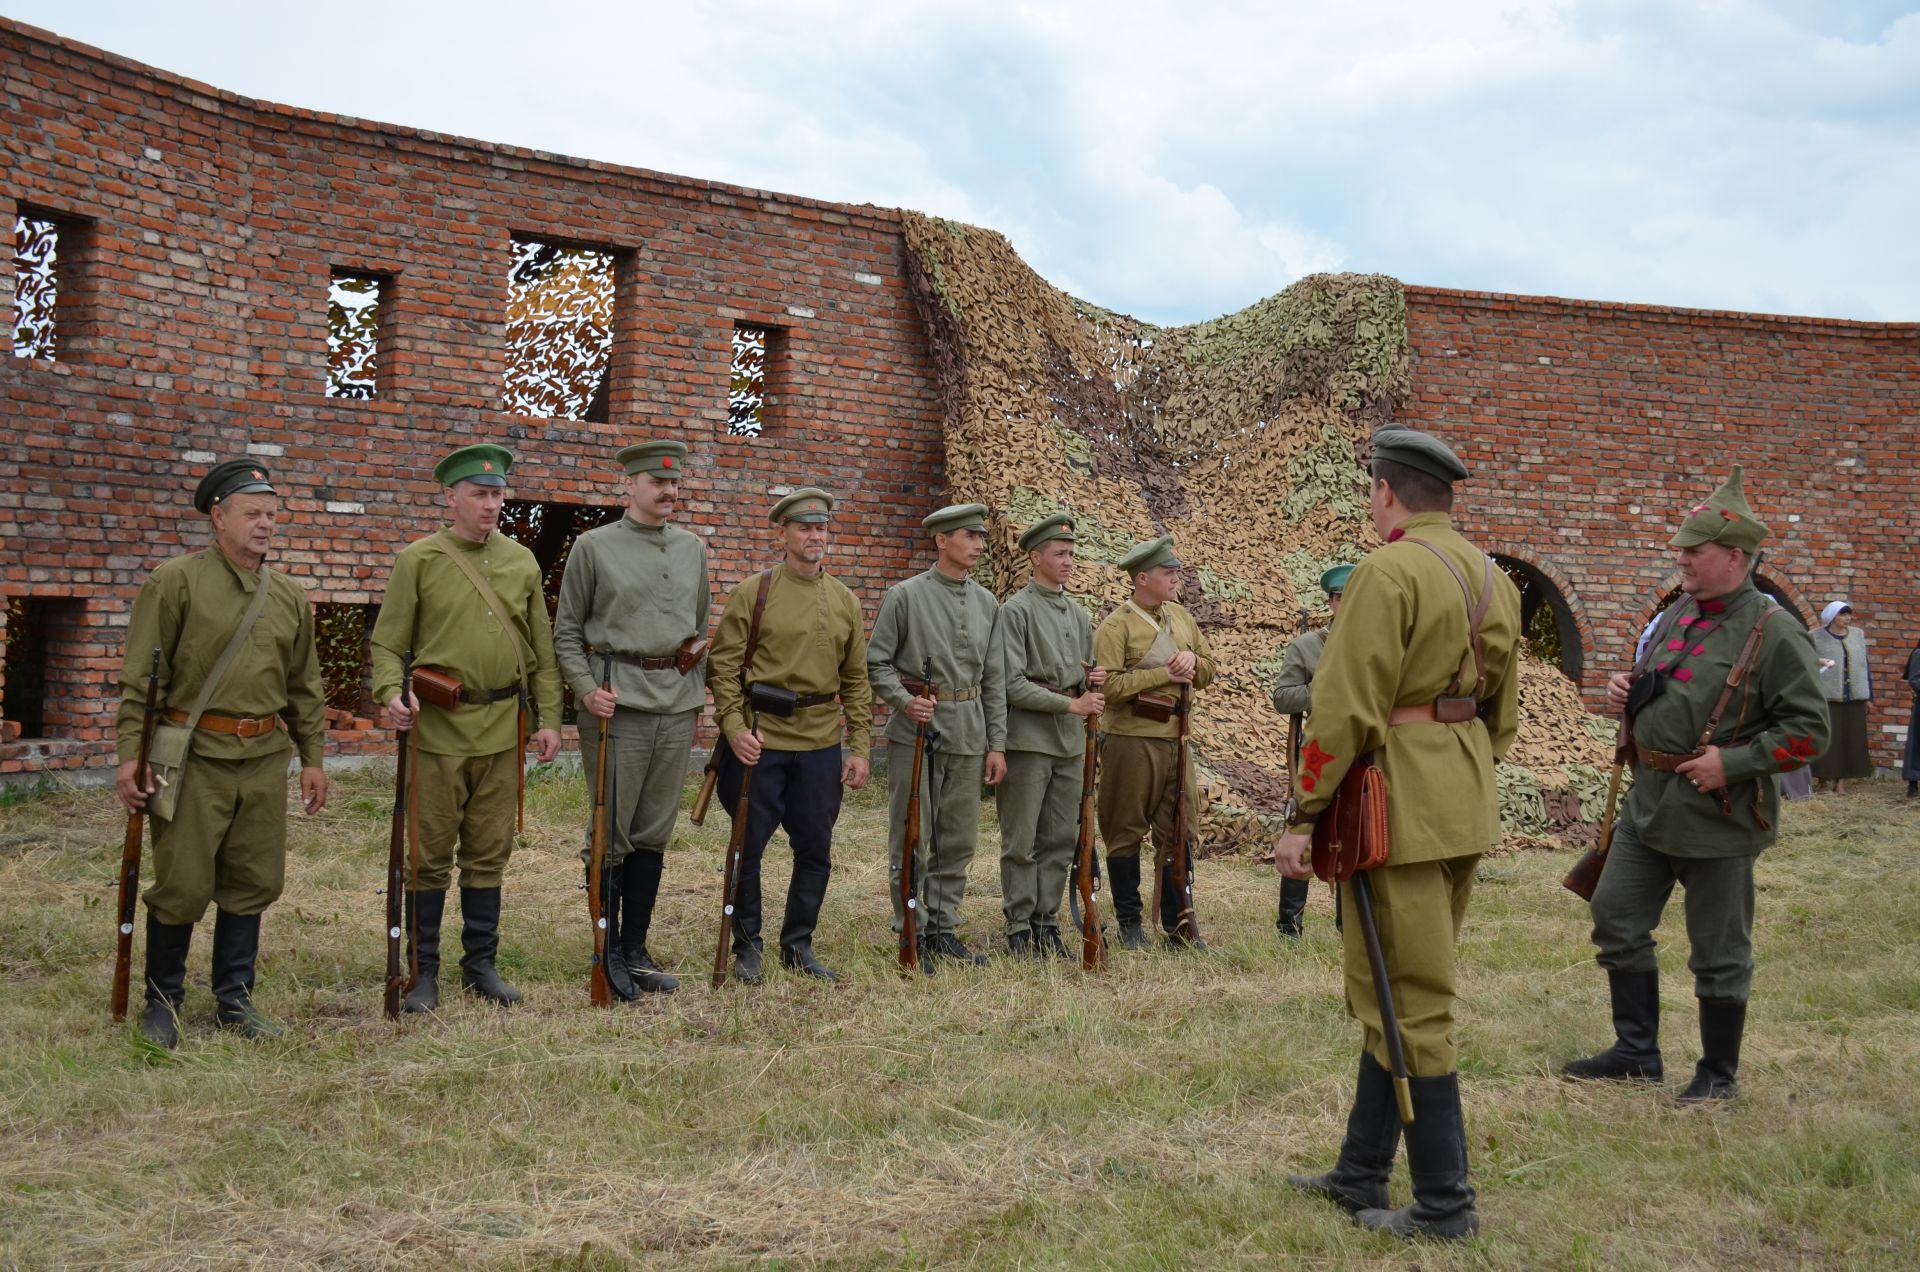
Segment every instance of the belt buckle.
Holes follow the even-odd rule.
[[[244,739],[249,739],[260,736],[269,731],[264,720],[254,717],[240,717],[235,720],[235,736]]]

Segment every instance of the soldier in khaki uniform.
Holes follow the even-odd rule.
[[[970,504],[946,507],[924,518],[922,526],[934,536],[938,558],[933,568],[887,589],[867,645],[867,668],[872,691],[894,711],[885,733],[889,745],[890,881],[894,931],[904,922],[899,889],[916,726],[931,723],[935,739],[924,762],[916,870],[922,906],[922,968],[931,972],[934,958],[971,966],[987,961],[968,949],[957,932],[968,869],[977,847],[981,783],[996,786],[1004,776],[1004,697],[990,692],[988,653],[997,604],[993,594],[969,576],[985,546],[985,505]],[[930,666],[935,698],[923,677]]]
[[[1682,887],[1703,1054],[1680,1102],[1732,1099],[1754,966],[1751,937],[1755,903],[1754,860],[1775,838],[1779,814],[1775,773],[1797,771],[1819,755],[1829,739],[1828,713],[1811,636],[1756,588],[1751,578],[1754,555],[1769,532],[1745,501],[1739,467],[1725,484],[1687,514],[1674,538],[1683,595],[1660,615],[1632,670],[1610,678],[1609,705],[1628,714],[1634,783],[1617,820],[1605,867],[1591,901],[1594,943],[1609,980],[1616,1042],[1598,1055],[1571,1062],[1562,1071],[1571,1078],[1662,1081],[1664,1070],[1658,1045],[1659,975],[1653,934],[1676,883]],[[1728,695],[1732,669],[1743,660],[1748,667],[1735,693]]]
[[[1495,768],[1517,731],[1519,596],[1511,581],[1450,526],[1454,482],[1466,478],[1466,468],[1442,441],[1416,430],[1391,427],[1376,433],[1370,498],[1373,523],[1387,543],[1355,568],[1345,585],[1339,641],[1329,641],[1313,682],[1313,709],[1294,786],[1299,810],[1275,849],[1275,862],[1289,878],[1307,878],[1311,829],[1353,763],[1371,752],[1388,779],[1390,858],[1369,874],[1377,923],[1403,1039],[1415,1119],[1406,1129],[1413,1206],[1389,1211],[1386,1188],[1401,1129],[1361,923],[1344,925],[1345,1002],[1365,1032],[1356,1093],[1338,1163],[1329,1174],[1291,1179],[1294,1186],[1351,1210],[1360,1224],[1402,1236],[1464,1237],[1478,1230],[1457,1077],[1454,1035],[1455,948],[1479,858],[1500,836]],[[1342,884],[1342,903],[1352,913],[1351,884]]]
[[[1330,607],[1329,625],[1304,632],[1286,648],[1270,698],[1276,711],[1292,718],[1290,727],[1296,734],[1303,730],[1305,717],[1312,711],[1312,680],[1333,624],[1337,620],[1346,581],[1354,568],[1349,564],[1339,564],[1324,571],[1319,581]],[[1293,938],[1302,935],[1304,911],[1309,897],[1309,881],[1283,877],[1276,926],[1282,938]],[[1296,749],[1305,740],[1298,736],[1292,740]]]
[[[1004,717],[1005,776],[995,791],[1002,839],[1001,876],[1008,953],[1070,957],[1060,935],[1058,915],[1077,845],[1088,718],[1099,718],[1106,703],[1099,690],[1108,677],[1105,668],[1084,669],[1093,656],[1092,628],[1086,610],[1064,591],[1074,566],[1074,521],[1064,513],[1031,525],[1018,541],[1030,559],[1032,579],[1000,607],[991,638],[989,687],[1003,703],[997,712]]]
[[[831,840],[844,788],[858,790],[868,781],[872,706],[861,606],[852,592],[822,568],[830,537],[833,497],[819,488],[801,487],[778,502],[769,514],[784,556],[780,564],[742,581],[729,597],[710,654],[710,685],[724,743],[716,792],[731,817],[736,810],[744,763],[755,764],[733,922],[734,976],[753,985],[763,978],[760,874],[763,851],[776,826],[785,828],[795,857],[780,938],[782,965],[822,980],[839,978],[817,958],[811,945],[831,870]],[[753,659],[747,664],[747,643],[763,576],[768,584]],[[777,699],[788,715],[759,708]]]
[[[405,997],[405,1012],[437,1009],[440,927],[456,857],[461,871],[462,988],[505,1007],[522,996],[500,978],[496,967],[503,874],[512,851],[523,756],[521,711],[531,708],[535,751],[543,764],[558,755],[561,694],[540,568],[531,551],[497,531],[512,454],[501,447],[482,444],[456,450],[434,468],[451,515],[451,526],[407,546],[397,557],[372,635],[374,689],[392,728],[413,728],[415,788],[423,858],[421,876],[411,881],[418,934],[418,980]],[[455,678],[462,685],[460,706],[450,711],[402,694],[403,657],[411,650],[414,668],[430,668]]]
[[[687,446],[679,441],[657,441],[627,447],[618,452],[628,510],[618,522],[579,535],[568,556],[555,619],[554,643],[558,664],[585,716],[600,724],[581,723],[581,754],[590,785],[596,772],[603,731],[614,739],[614,757],[609,769],[611,831],[603,871],[610,872],[606,972],[611,991],[629,1002],[643,992],[674,992],[679,981],[660,969],[647,948],[647,935],[680,803],[696,721],[705,698],[704,666],[681,659],[680,650],[705,635],[711,604],[707,546],[700,536],[668,524],[678,507]],[[613,658],[612,689],[601,689],[604,658]]]
[[[1095,660],[1107,673],[1104,689],[1106,734],[1097,800],[1099,831],[1107,846],[1109,875],[1122,946],[1143,949],[1140,849],[1151,831],[1158,863],[1171,861],[1179,726],[1178,719],[1155,720],[1142,713],[1141,694],[1176,699],[1180,685],[1203,691],[1216,673],[1210,649],[1193,616],[1177,603],[1180,565],[1170,535],[1135,545],[1117,565],[1133,579],[1133,593],[1102,622],[1094,637]],[[1162,879],[1160,923],[1170,946],[1179,943],[1176,928],[1184,882]],[[1191,817],[1198,817],[1198,796],[1190,766],[1185,779]]]
[[[211,518],[214,546],[164,562],[149,575],[133,605],[121,678],[116,789],[128,811],[141,811],[158,789],[151,772],[139,772],[138,754],[153,649],[161,651],[158,708],[166,722],[192,728],[173,816],[153,821],[153,881],[146,894],[145,1006],[138,1023],[142,1036],[162,1047],[176,1047],[190,937],[210,901],[217,906],[212,950],[212,986],[219,1025],[256,1039],[282,1033],[252,1002],[262,912],[281,895],[284,877],[288,750],[298,750],[302,803],[309,816],[325,806],[328,783],[323,771],[324,701],[307,594],[292,578],[265,565],[280,506],[265,467],[242,459],[217,465],[197,486],[193,507]],[[243,640],[233,643],[256,600],[262,605]],[[207,694],[218,664],[231,645],[234,653]]]

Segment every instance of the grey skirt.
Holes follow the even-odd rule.
[[[1828,748],[1812,765],[1813,776],[1822,781],[1866,779],[1873,775],[1874,765],[1868,750],[1868,701],[1844,702],[1829,701],[1828,705],[1830,718],[1831,734]]]

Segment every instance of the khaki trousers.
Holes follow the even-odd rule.
[[[179,779],[183,789],[172,821],[153,820],[153,880],[144,897],[148,909],[160,922],[177,925],[198,923],[210,902],[233,915],[260,914],[280,896],[284,884],[289,750],[238,760],[208,758],[189,751]]]
[[[1455,947],[1465,915],[1479,859],[1479,855],[1384,867],[1368,872],[1375,914],[1410,1077],[1435,1077],[1454,1072],[1458,1060],[1453,1032],[1455,995]],[[1343,926],[1345,996],[1349,1013],[1363,1025],[1365,1049],[1385,1068],[1390,1067],[1374,985],[1350,882],[1341,885],[1341,903],[1346,920]]]
[[[1059,757],[1030,751],[1008,751],[1006,776],[995,792],[1002,842],[1000,869],[1005,921],[1009,934],[1037,928],[1055,928],[1077,846],[1084,757]]]
[[[523,755],[517,747],[488,756],[456,756],[417,751],[414,758],[422,863],[420,876],[412,884],[418,891],[444,891],[449,887],[455,862],[460,867],[462,888],[500,888],[513,845],[516,828],[518,769]]]

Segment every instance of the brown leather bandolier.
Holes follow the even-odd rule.
[[[1443,563],[1459,584],[1468,609],[1470,649],[1474,672],[1472,694],[1461,694],[1465,663],[1453,674],[1446,692],[1432,703],[1392,708],[1389,718],[1389,726],[1422,721],[1463,724],[1477,716],[1485,686],[1486,672],[1481,626],[1489,606],[1494,579],[1493,561],[1483,554],[1483,582],[1479,601],[1475,602],[1465,576],[1450,558],[1431,542],[1414,536],[1404,536],[1404,540],[1424,547]]]
[[[1763,644],[1764,630],[1769,620],[1780,611],[1770,606],[1760,615],[1730,670],[1725,684],[1694,749],[1687,753],[1667,753],[1640,747],[1627,735],[1626,748],[1634,767],[1669,773],[1677,772],[1681,765],[1701,757],[1713,738],[1736,691],[1744,685]],[[1723,816],[1731,816],[1733,811],[1730,790],[1724,786],[1710,794],[1718,801]],[[1771,829],[1760,812],[1761,788],[1756,780],[1753,801],[1753,811],[1761,829]],[[1737,735],[1745,717],[1748,695],[1743,695],[1741,711],[1734,725],[1735,738],[1730,739],[1721,749],[1739,745]]]

